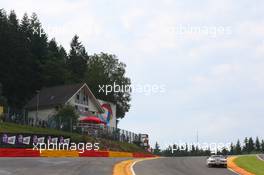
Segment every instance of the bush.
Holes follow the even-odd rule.
[[[56,128],[65,131],[71,131],[74,124],[75,125],[77,123],[78,115],[75,111],[74,107],[68,105],[63,107],[62,107],[54,117],[54,119],[56,124]]]

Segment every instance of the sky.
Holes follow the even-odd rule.
[[[73,35],[77,34],[87,50],[89,54],[105,52],[117,55],[118,59],[127,65],[127,76],[131,78],[133,86],[144,88],[144,92],[139,90],[132,93],[131,109],[121,121],[119,127],[138,133],[145,133],[149,134],[152,146],[156,141],[164,148],[168,144],[183,142],[196,142],[198,132],[199,142],[214,143],[227,143],[249,136],[264,138],[264,36],[264,1],[258,0],[202,0],[198,1],[194,0],[136,0],[132,1],[122,0],[100,0],[96,1],[88,0],[47,0],[43,1],[29,0],[0,0],[0,7],[8,11],[15,10],[20,20],[24,12],[30,13],[36,12],[44,28],[50,39],[55,37],[58,43],[62,45],[68,50]]]

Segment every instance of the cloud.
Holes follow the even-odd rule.
[[[141,19],[139,18],[143,18],[145,14],[143,10],[138,8],[136,9],[132,9],[124,15],[121,16],[121,18],[123,25],[125,29],[125,30],[130,31],[138,27],[137,24],[138,24],[137,21]]]

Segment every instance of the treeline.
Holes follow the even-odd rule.
[[[190,156],[209,156],[211,153],[212,152],[208,149],[202,149],[195,145],[194,144],[190,145],[184,144],[186,145],[176,145],[176,144],[168,146],[165,150],[161,150],[159,145],[156,141],[155,148],[153,149],[153,153],[157,155],[169,157],[173,157]]]
[[[97,98],[113,102],[117,104],[117,117],[122,118],[129,109],[130,92],[113,92],[107,95],[104,93],[99,93],[99,85],[116,83],[122,85],[130,85],[130,79],[125,76],[125,72],[126,65],[118,60],[115,55],[104,53],[88,55],[86,49],[80,41],[77,35],[74,36],[70,45],[70,51],[67,53],[63,46],[57,44],[55,38],[49,40],[35,12],[29,17],[26,13],[21,20],[18,19],[15,11],[11,11],[8,15],[3,9],[0,9],[0,96],[0,105],[9,106],[13,111],[17,113],[21,112],[26,103],[36,94],[36,91],[44,87],[85,82],[87,83]]]
[[[251,137],[246,137],[242,144],[239,139],[235,144],[231,143],[229,147],[224,147],[220,149],[215,150],[209,147],[207,148],[202,148],[198,146],[196,145],[198,144],[186,145],[176,145],[176,144],[169,146],[164,150],[161,150],[159,145],[156,141],[155,147],[152,152],[157,155],[165,156],[169,157],[186,156],[208,156],[212,154],[213,153],[225,155],[232,155],[251,154],[255,154],[264,153],[264,140],[260,140],[257,136],[255,140]]]
[[[264,153],[264,142],[263,138],[260,142],[260,140],[257,136],[255,140],[251,137],[246,137],[242,143],[241,143],[239,139],[236,143],[236,144],[231,143],[230,148],[227,153],[231,155],[249,154],[256,153]]]

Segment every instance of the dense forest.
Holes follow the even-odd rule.
[[[36,14],[34,12],[30,17],[25,13],[20,21],[14,10],[7,14],[2,8],[0,11],[0,103],[18,113],[22,111],[25,105],[36,93],[36,91],[44,87],[75,83],[86,82],[97,98],[113,102],[117,105],[117,118],[123,118],[130,107],[130,92],[112,92],[109,94],[99,93],[99,85],[112,84],[115,82],[120,85],[131,85],[130,79],[125,76],[125,72],[126,65],[118,60],[115,55],[103,53],[88,55],[87,51],[77,35],[73,36],[68,53],[63,46],[57,44],[55,38],[49,39]]]
[[[214,151],[215,153],[225,155],[234,155],[249,154],[253,154],[264,153],[264,142],[263,138],[261,141],[257,136],[255,140],[251,137],[245,137],[244,141],[241,143],[239,139],[235,144],[231,143],[229,148],[225,147],[220,150]],[[194,144],[190,146],[191,145],[176,145],[168,146],[165,150],[161,150],[159,145],[157,142],[155,145],[154,151],[155,154],[165,156],[171,157],[172,156],[207,156],[211,155],[211,154],[213,150],[201,148],[197,146]],[[172,148],[173,146],[173,150],[172,152]]]

